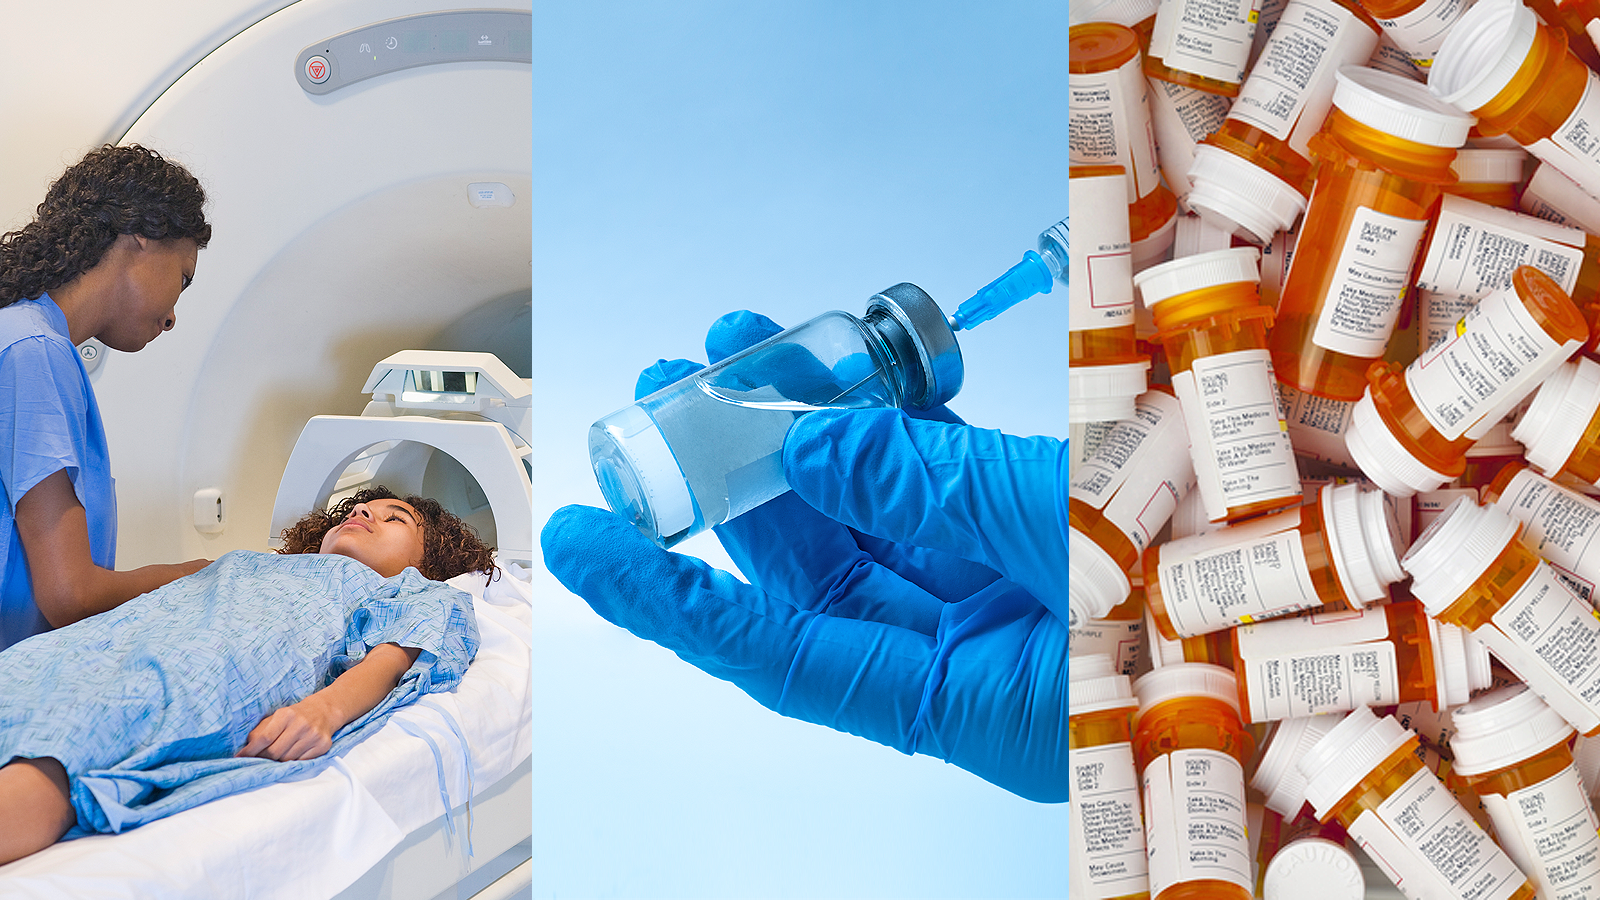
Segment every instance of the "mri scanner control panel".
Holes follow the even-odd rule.
[[[361,80],[409,68],[444,63],[479,61],[501,61],[531,63],[532,12],[512,10],[466,10],[419,14],[386,20],[327,38],[301,50],[295,62],[295,75],[302,88],[310,94],[326,94]]]

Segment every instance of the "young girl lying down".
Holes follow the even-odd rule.
[[[361,492],[326,513],[312,513],[285,532],[282,554],[232,551],[198,572],[87,619],[22,641],[0,655],[0,864],[26,856],[67,836],[124,830],[225,795],[306,773],[380,725],[389,713],[426,693],[450,690],[459,682],[479,643],[469,595],[438,582],[469,571],[492,571],[492,553],[465,524],[430,499],[400,498],[379,487]]]

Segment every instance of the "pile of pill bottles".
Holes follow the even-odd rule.
[[[1600,2],[1589,0],[1088,0],[1073,3],[1069,102],[1072,219],[1080,228],[1074,292],[1071,409],[1072,897],[1600,899],[1600,268]]]

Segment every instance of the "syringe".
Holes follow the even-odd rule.
[[[1069,236],[1068,220],[1064,219],[1040,235],[1038,252],[1027,250],[1022,260],[961,304],[948,321],[953,330],[971,329],[1005,311],[1021,301],[1037,294],[1050,292],[1056,279],[1063,279],[1068,260]]]

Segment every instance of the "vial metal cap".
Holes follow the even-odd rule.
[[[946,316],[928,294],[912,283],[900,283],[872,296],[867,305],[867,316],[894,324],[880,330],[906,366],[904,386],[904,406],[924,410],[946,403],[958,393],[964,381],[964,366],[958,342]]]
[[[1348,116],[1368,126],[1398,138],[1435,147],[1456,148],[1465,143],[1474,119],[1432,94],[1421,84],[1388,72],[1356,66],[1346,66],[1338,69],[1332,103]]]

